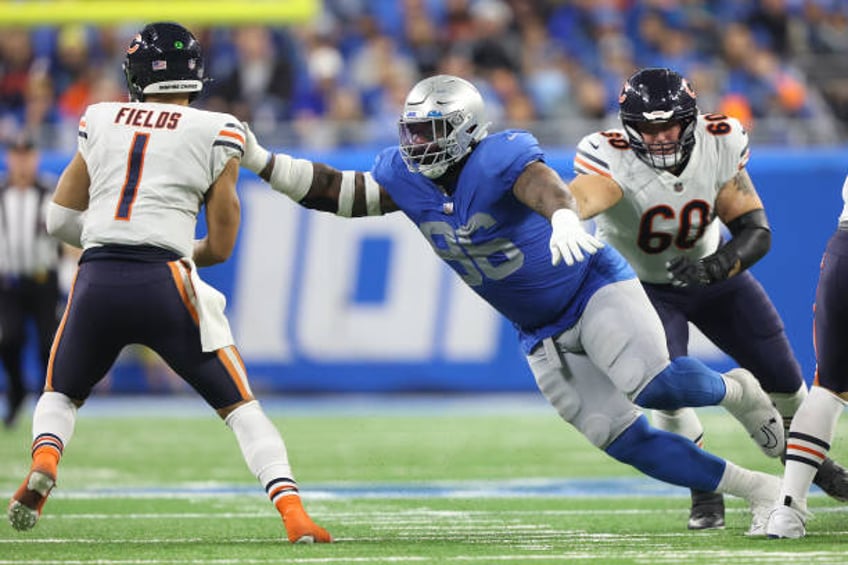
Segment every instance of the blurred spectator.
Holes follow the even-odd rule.
[[[56,183],[39,175],[39,152],[31,135],[22,132],[13,139],[6,153],[7,176],[0,181],[0,357],[7,379],[7,410],[3,420],[6,427],[13,427],[27,394],[23,360],[27,335],[27,324],[32,320],[37,330],[40,369],[36,382],[42,385],[53,339],[59,320],[60,298],[58,271],[61,246],[46,232],[46,209]]]
[[[236,55],[236,61],[228,75],[215,78],[211,85],[211,93],[204,105],[209,109],[230,113],[241,120],[267,120],[271,122],[291,118],[295,78],[294,53],[285,48],[278,50],[271,30],[267,26],[257,26],[236,27],[232,32]]]
[[[832,2],[824,1],[809,1],[804,3],[804,14],[808,30],[806,39],[810,50],[816,53],[840,53],[844,55],[848,50],[848,8],[842,0],[833,0]]]
[[[400,52],[394,40],[388,36],[375,33],[368,38],[361,48],[352,56],[349,69],[350,85],[360,93],[366,114],[373,114],[375,105],[382,97],[385,90],[395,78],[410,85],[417,81],[418,72],[414,61]]]
[[[525,17],[524,24],[521,28],[522,36],[521,68],[527,91],[541,119],[552,116],[556,113],[558,105],[565,103],[571,88],[570,66],[571,62],[560,47],[551,38],[543,21],[537,18]]]
[[[26,94],[35,60],[31,40],[28,30],[21,28],[5,28],[0,36],[0,111],[3,115],[5,124],[1,133],[5,135],[12,135],[13,131],[22,127],[25,123],[26,105]]]
[[[790,19],[786,0],[757,0],[751,13],[746,22],[754,35],[758,39],[758,43],[766,47],[780,57],[788,57],[792,52],[790,33]]]
[[[466,46],[473,42],[474,38],[474,26],[470,10],[470,4],[469,0],[445,0],[445,18],[442,24],[443,33],[442,38],[443,43],[450,48],[454,48],[458,46]]]
[[[319,19],[306,25],[280,26],[213,27],[194,30],[203,37],[207,52],[207,75],[213,79],[207,96],[198,103],[252,122],[262,138],[326,148],[338,143],[378,142],[368,137],[372,123],[384,121],[396,104],[395,87],[441,71],[470,78],[484,93],[502,97],[492,119],[523,116],[530,129],[549,132],[542,142],[571,143],[572,124],[552,124],[547,119],[579,112],[570,119],[585,121],[613,111],[621,82],[638,66],[668,66],[691,76],[701,72],[709,75],[711,104],[699,102],[702,107],[730,107],[753,124],[770,121],[769,127],[757,127],[773,142],[846,139],[848,105],[848,4],[842,0],[324,0]],[[69,140],[48,131],[62,121],[74,119],[83,106],[105,95],[91,92],[108,89],[109,79],[121,84],[122,76],[103,76],[104,61],[122,59],[128,26],[46,26],[31,30],[7,28],[0,37],[0,135],[24,126],[62,144]],[[585,97],[600,81],[604,93],[591,103]],[[819,135],[828,119],[832,135]],[[357,127],[342,121],[361,120]]]
[[[427,17],[421,0],[404,0],[406,17],[404,21],[404,34],[408,50],[415,63],[419,76],[426,76],[434,74],[443,50],[443,46],[440,41],[436,24],[433,20]]]
[[[72,25],[61,28],[58,34],[56,48],[55,64],[50,68],[50,75],[57,92],[56,102],[61,118],[77,120],[88,104],[90,88],[97,68],[89,63],[91,57],[86,29],[79,25]]]
[[[502,119],[506,127],[516,127],[526,129],[537,118],[532,100],[525,92],[516,74],[505,68],[494,68],[488,74],[491,88],[504,110]]]
[[[515,74],[519,70],[520,54],[520,38],[510,27],[512,20],[512,10],[508,5],[500,0],[478,0],[472,7],[470,11],[472,22],[473,35],[472,48],[472,60],[479,71],[484,72],[497,69],[506,69]]]
[[[359,92],[350,86],[348,78],[345,73],[343,56],[331,41],[327,29],[318,28],[307,32],[304,37],[306,45],[306,80],[302,81],[293,105],[294,125],[301,145],[315,149],[346,145],[364,142],[363,136],[366,130],[360,124],[364,117]]]

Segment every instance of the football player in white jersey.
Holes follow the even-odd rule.
[[[848,296],[843,289],[848,276],[848,177],[841,188],[844,205],[838,221],[837,229],[828,242],[821,264],[820,276],[816,291],[814,322],[814,333],[817,367],[813,386],[792,420],[787,439],[786,466],[781,493],[774,510],[769,517],[766,532],[770,538],[799,538],[806,535],[807,495],[814,477],[825,460],[835,433],[836,426],[848,399],[848,350],[845,346],[848,329]]]
[[[175,23],[156,23],[145,26],[128,47],[124,68],[131,101],[126,103],[99,103],[88,107],[79,123],[78,150],[60,178],[47,218],[48,232],[83,251],[66,310],[52,347],[45,387],[33,414],[32,464],[30,472],[10,501],[7,515],[15,530],[32,529],[57,479],[58,462],[73,433],[77,411],[126,345],[139,342],[154,350],[213,407],[235,435],[247,464],[279,511],[291,542],[331,542],[330,534],[311,520],[301,503],[283,439],[255,399],[225,317],[223,296],[199,278],[196,268],[226,261],[235,245],[240,220],[239,200],[235,190],[240,160],[244,150],[244,129],[233,116],[189,107],[205,83],[201,46],[187,29]],[[207,236],[194,241],[198,213],[205,204]]]
[[[671,69],[649,68],[637,72],[625,82],[619,100],[623,128],[589,134],[579,142],[574,159],[575,179],[570,183],[583,219],[595,218],[598,237],[618,249],[634,268],[662,320],[672,358],[688,355],[689,321],[697,327],[722,350],[755,375],[780,412],[786,428],[808,391],[779,315],[761,285],[747,269],[769,251],[771,235],[763,205],[745,168],[749,155],[748,135],[736,119],[719,114],[699,115],[695,91],[685,78]],[[693,491],[689,529],[719,528],[724,526],[724,504],[720,494]],[[682,434],[701,445],[704,431],[693,409],[654,412],[655,426]],[[816,483],[838,500],[848,500],[848,473],[829,458],[820,467]],[[719,228],[723,222],[731,236],[725,241]]]

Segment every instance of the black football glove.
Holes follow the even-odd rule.
[[[679,256],[667,262],[666,266],[671,284],[676,287],[705,286],[726,279],[733,263],[720,252],[693,262],[687,256]]]

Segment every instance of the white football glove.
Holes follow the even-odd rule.
[[[550,247],[552,258],[552,265],[558,265],[562,259],[569,267],[577,261],[584,261],[583,251],[592,254],[605,245],[592,235],[586,232],[578,215],[572,209],[562,208],[555,211],[551,217],[552,231],[550,242]]]
[[[241,166],[257,174],[264,169],[271,157],[270,152],[260,145],[250,128],[247,122],[241,122],[245,129],[245,135],[244,154],[241,159]]]

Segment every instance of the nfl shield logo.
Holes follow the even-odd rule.
[[[682,182],[676,182],[673,187],[674,191],[678,193],[682,192],[684,189]]]

